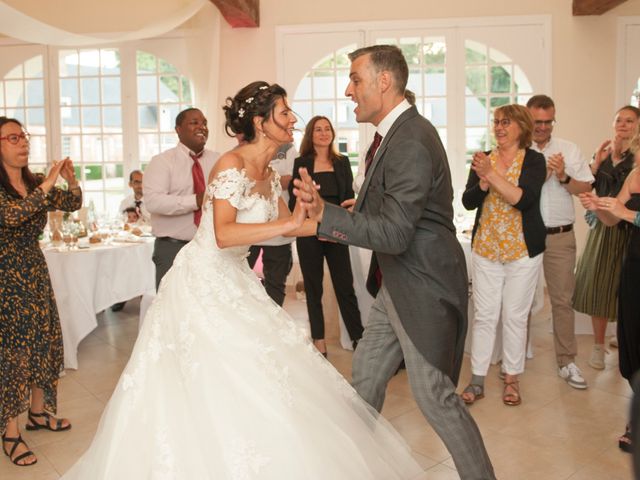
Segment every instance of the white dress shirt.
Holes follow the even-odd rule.
[[[411,104],[405,99],[404,99],[386,115],[378,125],[376,130],[378,134],[380,134],[382,138],[381,143],[393,124],[399,117],[403,113],[411,107]],[[354,190],[357,194],[364,182],[365,174],[365,166],[366,154],[360,156],[358,171],[354,180],[353,185]],[[367,146],[368,149],[371,142]]]
[[[560,182],[554,173],[543,184],[540,203],[541,214],[546,228],[564,226],[574,223],[575,219],[574,205],[572,196]],[[566,174],[578,181],[591,183],[595,180],[585,158],[577,145],[569,141],[558,138],[552,137],[543,149],[539,149],[536,143],[532,144],[531,148],[543,154],[547,160],[552,155],[558,153],[563,154]]]
[[[157,237],[169,237],[181,240],[190,241],[195,234],[197,228],[194,222],[194,212],[197,208],[196,196],[194,192],[192,173],[193,160],[190,156],[192,152],[184,145],[179,143],[176,147],[154,156],[144,172],[143,192],[147,210],[151,213],[151,222],[153,234]],[[203,154],[199,159],[206,183],[219,154],[215,152],[205,149]]]
[[[135,201],[136,203],[135,194],[130,194],[121,201],[119,209],[119,213],[123,213],[127,208],[135,208],[136,206]],[[150,224],[151,215],[146,207],[146,204],[141,197],[141,203],[139,208],[140,210],[141,217],[139,220],[140,223],[146,224]]]

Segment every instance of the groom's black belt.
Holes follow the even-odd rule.
[[[555,227],[550,227],[546,228],[546,234],[549,234],[547,235],[562,233],[571,231],[573,228],[573,224],[569,224],[567,225]]]
[[[157,240],[165,241],[173,243],[184,244],[188,243],[188,241],[184,240],[177,239],[170,237],[157,237]]]

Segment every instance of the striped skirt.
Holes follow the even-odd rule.
[[[629,229],[617,226],[608,227],[599,222],[589,232],[585,248],[578,262],[576,272],[576,284],[573,299],[573,306],[575,310],[593,316],[607,318],[611,321],[616,321],[618,313],[618,304],[617,300],[622,260],[627,248]]]

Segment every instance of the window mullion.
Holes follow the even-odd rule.
[[[45,89],[47,97],[45,101],[45,121],[47,128],[47,163],[50,165],[54,159],[61,159],[62,155],[61,136],[60,92],[59,61],[59,48],[47,46],[45,52],[46,61],[43,61]],[[76,162],[80,159],[71,159]]]
[[[123,183],[127,183],[129,174],[132,170],[140,168],[139,141],[139,135],[137,91],[136,48],[129,46],[122,46],[120,49],[121,73],[121,96],[123,136],[123,146],[124,166]]]

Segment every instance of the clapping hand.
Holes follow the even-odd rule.
[[[616,135],[613,140],[611,146],[612,154],[617,160],[621,157],[623,152],[624,140],[620,135]]]
[[[62,165],[60,172],[60,174],[63,178],[68,183],[70,187],[77,186],[77,180],[75,176],[75,172],[72,160],[68,157],[67,157],[61,161]]]
[[[594,163],[598,166],[602,163],[609,154],[611,150],[611,146],[612,142],[611,140],[605,140],[597,149],[594,155]]]
[[[562,153],[557,153],[549,156],[547,164],[547,168],[552,171],[559,180],[562,180],[566,178],[564,158]]]
[[[587,210],[594,211],[598,209],[598,202],[600,199],[595,193],[591,192],[586,192],[584,193],[579,193],[578,197],[583,207]]]
[[[489,183],[486,177],[493,169],[490,158],[486,154],[482,152],[475,152],[472,159],[471,169],[474,170],[480,179],[480,188],[485,192],[489,187]]]
[[[57,179],[65,165],[66,160],[61,161],[54,161],[54,162],[47,175],[43,181],[40,185],[40,187],[46,195],[50,190],[56,183]]]
[[[606,211],[619,218],[622,216],[626,208],[617,198],[613,197],[602,197],[597,199],[596,203],[599,210]]]

